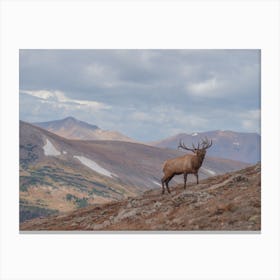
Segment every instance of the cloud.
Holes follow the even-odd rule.
[[[118,85],[119,83],[117,71],[115,71],[109,67],[105,65],[103,65],[96,63],[92,63],[94,64],[86,65],[84,71],[86,82],[88,83],[99,87],[110,88],[111,88]]]
[[[138,121],[149,121],[156,120],[153,115],[152,115],[147,112],[135,112],[131,114],[131,119]]]
[[[203,97],[218,97],[224,94],[222,91],[224,89],[226,85],[224,81],[219,80],[215,77],[202,81],[193,83],[190,83],[187,87],[188,92],[193,95]]]
[[[251,110],[244,112],[242,112],[238,115],[240,115],[242,127],[247,131],[253,132],[258,131],[260,130],[260,126],[261,112],[258,108],[257,110]]]
[[[158,134],[162,135],[162,137],[167,137],[181,132],[188,133],[195,131],[201,131],[205,130],[208,126],[208,119],[202,116],[198,116],[198,115],[191,112],[187,113],[179,109],[174,107],[170,107],[166,105],[158,105],[153,108],[153,110],[144,109],[143,107],[141,111],[132,111],[129,116],[128,120],[124,120],[127,124],[131,121],[131,127],[130,129],[135,136],[136,134],[138,138],[142,138],[142,137],[155,140],[159,139]]]
[[[119,130],[129,136],[142,140],[158,139],[169,136],[176,132],[189,132],[218,129],[244,131],[259,131],[259,119],[254,112],[260,109],[260,50],[255,50],[20,50],[19,72],[20,76],[20,117],[28,121],[41,121],[54,119],[71,115],[99,126],[105,129]]]
[[[22,94],[27,94],[33,97],[40,99],[38,101],[44,104],[49,103],[49,104],[53,104],[55,107],[60,108],[64,107],[66,108],[71,106],[78,107],[80,109],[81,106],[88,107],[94,110],[110,109],[111,107],[110,106],[103,103],[98,102],[89,100],[81,100],[77,99],[69,98],[63,92],[59,91],[51,91],[43,90],[33,91],[27,90],[23,90],[19,92]]]
[[[35,97],[42,99],[48,99],[53,97],[57,94],[55,93],[53,93],[49,91],[44,90],[32,91],[25,90],[21,90],[20,93],[23,93],[28,94]]]

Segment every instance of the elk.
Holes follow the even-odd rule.
[[[162,195],[165,191],[164,185],[165,183],[168,193],[170,193],[170,188],[169,190],[168,184],[172,178],[176,175],[184,174],[184,189],[186,189],[187,175],[190,174],[194,174],[197,180],[197,184],[199,183],[198,176],[198,171],[202,164],[206,153],[206,150],[212,146],[212,139],[209,143],[207,136],[203,141],[202,139],[200,144],[199,142],[196,148],[193,143],[191,148],[186,147],[184,143],[180,140],[178,147],[178,149],[181,148],[192,152],[195,154],[187,154],[183,156],[167,160],[164,162],[163,169],[164,176],[161,180],[162,184]]]

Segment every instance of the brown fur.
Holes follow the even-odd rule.
[[[206,153],[206,149],[212,145],[212,141],[211,144],[207,141],[207,145],[205,145],[206,142],[204,141],[204,145],[200,150],[198,144],[198,148],[190,149],[180,143],[179,147],[190,150],[195,154],[187,154],[184,156],[171,159],[164,162],[163,169],[164,176],[161,180],[162,184],[162,195],[165,191],[164,184],[165,184],[168,192],[170,193],[170,190],[168,186],[169,181],[176,175],[184,174],[184,189],[186,189],[187,175],[190,174],[194,174],[197,179],[197,184],[199,183],[198,176],[198,171],[202,164]]]

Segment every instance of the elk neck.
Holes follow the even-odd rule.
[[[205,154],[201,155],[197,155],[195,156],[196,160],[197,168],[200,168],[203,162],[205,155]]]

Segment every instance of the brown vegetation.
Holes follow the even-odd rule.
[[[113,230],[120,231],[126,230],[169,231],[217,230],[228,231],[236,230],[237,231],[259,231],[261,228],[261,170],[260,163],[242,170],[213,177],[201,181],[200,184],[189,183],[185,191],[182,184],[174,187],[171,194],[159,195],[160,189],[150,190],[139,196],[101,205],[91,206],[62,215],[58,215],[47,218],[38,218],[21,224],[20,229],[25,231],[32,230],[54,230],[59,231],[63,230],[86,231],[109,231]]]

